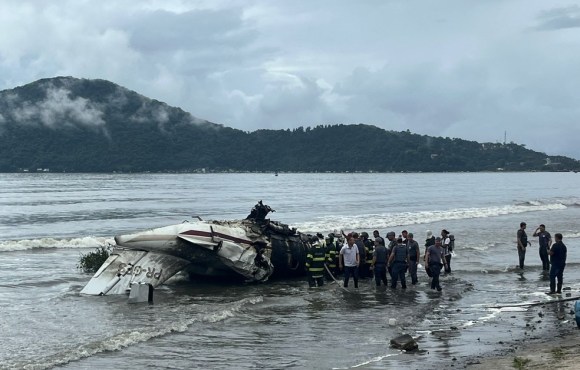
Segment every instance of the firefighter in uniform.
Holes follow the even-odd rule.
[[[371,272],[371,267],[373,263],[374,244],[369,238],[369,236],[367,232],[362,232],[361,235],[363,238],[364,248],[365,246],[366,260],[364,261],[365,265],[365,266],[364,270],[367,275],[367,277],[372,277],[373,274]]]
[[[326,249],[325,249],[317,236],[311,237],[311,246],[307,255],[306,260],[306,266],[308,274],[308,282],[310,287],[321,286],[324,284],[324,266],[326,259]]]
[[[338,254],[337,247],[336,243],[334,239],[334,234],[330,233],[325,241],[326,247],[326,254],[327,266],[333,276],[337,277],[337,268]],[[326,270],[326,275],[330,282],[332,278]]]

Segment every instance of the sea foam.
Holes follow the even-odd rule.
[[[352,230],[360,230],[378,228],[378,229],[406,225],[424,224],[450,220],[456,220],[478,218],[483,218],[537,211],[556,210],[566,209],[568,207],[561,202],[553,203],[544,203],[537,201],[531,201],[514,205],[474,208],[458,208],[446,210],[440,210],[409,212],[374,214],[370,214],[347,216],[325,216],[309,222],[298,223],[294,225],[300,230],[306,232],[315,232],[323,230],[333,230],[337,229]]]
[[[95,248],[103,245],[114,244],[114,238],[100,237],[85,236],[87,237],[73,238],[46,238],[30,239],[16,240],[0,241],[0,252],[17,251],[47,248]]]

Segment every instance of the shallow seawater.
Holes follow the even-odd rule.
[[[424,368],[425,363],[448,364],[453,358],[466,359],[498,348],[504,342],[538,337],[541,331],[555,330],[567,320],[557,318],[568,310],[565,304],[547,305],[541,318],[521,303],[550,300],[547,277],[542,275],[533,228],[543,222],[550,233],[562,232],[570,254],[564,277],[572,295],[580,294],[579,215],[579,174],[488,174],[291,174],[174,175],[0,174],[0,329],[0,368],[132,369],[145,367],[166,368],[296,368],[345,369]],[[91,276],[76,269],[81,254],[111,240],[115,234],[180,222],[196,214],[206,219],[244,218],[254,204],[261,199],[278,211],[269,216],[305,231],[329,232],[335,229],[382,232],[407,230],[414,232],[421,245],[427,228],[437,233],[444,227],[456,235],[456,252],[452,261],[453,273],[442,278],[443,292],[429,290],[427,275],[420,269],[419,284],[404,291],[376,288],[371,280],[362,281],[358,290],[343,291],[331,280],[322,288],[310,289],[303,279],[276,280],[263,284],[225,284],[201,279],[192,281],[180,276],[154,292],[154,304],[128,304],[126,296],[89,297],[78,294]],[[516,268],[515,234],[521,220],[527,221],[531,243],[524,272]],[[389,340],[405,332],[416,337],[420,348],[416,353],[404,353],[389,347]],[[524,187],[517,184],[522,175],[530,180]]]

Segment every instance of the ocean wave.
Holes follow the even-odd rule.
[[[303,232],[316,232],[338,230],[359,230],[382,229],[406,225],[427,224],[442,221],[492,217],[536,211],[557,210],[565,209],[573,204],[577,204],[578,200],[567,202],[563,200],[553,203],[538,201],[534,200],[505,206],[474,208],[459,208],[442,211],[424,211],[344,216],[324,216],[312,221],[295,223],[291,225]],[[114,244],[114,237],[99,237],[87,236],[76,238],[46,238],[0,241],[0,252],[15,251],[45,248],[95,248],[103,245]],[[464,248],[478,250],[488,250],[492,245],[465,245]],[[580,238],[580,233],[564,234],[564,238]]]
[[[556,198],[557,201],[563,204],[568,207],[580,207],[580,198],[572,197],[568,197],[564,198]]]
[[[53,248],[69,248],[73,249],[78,248],[96,248],[103,245],[114,244],[114,239],[112,238],[86,236],[88,237],[74,238],[48,238],[30,239],[16,240],[0,241],[0,252],[18,251],[34,249]]]
[[[459,208],[442,211],[441,210],[409,212],[376,214],[372,214],[348,216],[325,216],[313,221],[294,224],[300,230],[306,232],[316,232],[322,230],[361,230],[379,228],[386,228],[406,225],[425,224],[443,221],[479,218],[486,218],[513,214],[517,214],[536,211],[557,210],[567,209],[566,205],[560,202],[552,203],[543,203],[539,201],[532,201],[513,205],[476,208]]]
[[[263,296],[257,296],[243,299],[239,301],[229,304],[229,308],[223,310],[210,313],[202,316],[201,321],[206,322],[213,323],[225,320],[236,315],[243,307],[249,304],[253,304],[252,305],[263,302]]]
[[[43,358],[32,361],[18,361],[11,364],[2,364],[12,368],[32,369],[36,370],[47,369],[63,365],[86,358],[90,357],[99,353],[118,351],[133,345],[148,341],[148,340],[177,332],[181,333],[185,331],[196,322],[209,322],[213,323],[225,320],[231,317],[248,305],[252,305],[263,302],[263,296],[245,298],[239,301],[226,304],[222,309],[214,307],[214,312],[210,313],[205,313],[193,317],[188,315],[182,316],[181,320],[174,322],[162,327],[157,327],[147,330],[123,332],[110,337],[84,344],[72,349],[65,351]],[[183,311],[183,307],[179,310]]]

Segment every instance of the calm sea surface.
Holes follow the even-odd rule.
[[[548,282],[542,274],[536,238],[530,237],[536,226],[543,222],[551,233],[561,232],[568,247],[568,264],[563,277],[574,295],[580,290],[580,191],[580,173],[466,173],[456,174],[238,174],[0,174],[0,368],[132,369],[143,368],[168,369],[195,368],[214,369],[265,368],[344,369],[425,368],[425,364],[450,364],[453,358],[467,359],[497,348],[499,341],[515,340],[528,334],[518,317],[529,323],[537,319],[524,308],[497,309],[489,306],[547,299]],[[442,279],[443,293],[430,291],[426,274],[420,269],[419,285],[404,292],[376,289],[370,281],[363,282],[359,292],[343,292],[333,283],[319,289],[310,289],[303,280],[274,281],[255,285],[229,285],[176,278],[156,291],[154,304],[129,305],[125,296],[88,297],[78,294],[92,276],[78,271],[79,256],[111,241],[116,234],[179,223],[196,215],[206,219],[243,219],[259,199],[277,211],[269,216],[306,232],[329,232],[334,230],[379,232],[409,230],[422,245],[427,229],[437,234],[444,227],[456,236],[456,252],[452,262],[453,274]],[[521,221],[526,221],[532,246],[528,250],[525,272],[516,269],[515,235]],[[420,351],[409,355],[388,347],[390,339],[405,332],[418,339]],[[556,319],[558,308],[544,319],[555,328],[573,323]],[[389,319],[396,319],[396,325],[389,325]]]

